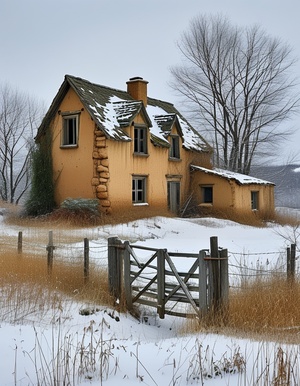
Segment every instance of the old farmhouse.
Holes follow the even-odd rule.
[[[40,143],[46,135],[51,135],[53,171],[55,190],[55,200],[58,207],[66,198],[98,198],[101,212],[108,213],[132,209],[143,206],[145,211],[152,209],[168,209],[177,214],[186,209],[189,203],[199,208],[224,209],[247,212],[256,211],[269,212],[274,209],[273,184],[262,180],[231,175],[224,171],[213,169],[211,162],[212,148],[198,132],[190,125],[173,105],[167,102],[147,97],[147,81],[139,77],[131,78],[127,83],[127,90],[123,91],[95,84],[67,74],[39,129],[35,140]]]

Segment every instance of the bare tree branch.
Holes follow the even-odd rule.
[[[201,130],[211,134],[211,138],[214,143],[216,165],[238,172],[249,174],[254,157],[260,152],[267,152],[269,147],[286,139],[291,132],[280,129],[280,124],[286,121],[298,111],[300,99],[296,92],[296,81],[292,75],[292,69],[296,62],[292,55],[292,49],[287,45],[282,43],[279,39],[270,37],[258,26],[247,28],[240,28],[232,26],[227,19],[221,16],[214,17],[200,16],[193,20],[188,31],[184,33],[178,46],[183,56],[183,65],[172,68],[173,81],[171,85],[185,100],[190,118],[199,124]]]
[[[43,106],[21,92],[12,89],[9,85],[2,85],[0,88],[0,198],[5,201],[17,204],[28,189],[30,180],[29,176],[30,170],[30,156],[34,140],[34,134],[40,122],[43,111]]]

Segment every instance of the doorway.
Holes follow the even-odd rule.
[[[171,212],[175,214],[179,214],[180,206],[180,182],[168,181],[167,185],[168,187],[168,208]]]

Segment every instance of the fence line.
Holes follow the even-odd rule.
[[[17,251],[24,252],[24,246],[30,246],[31,249],[36,247],[41,249],[44,250],[46,245],[41,243],[34,243],[31,241],[26,241],[26,239],[24,239],[23,233],[21,230],[17,235],[17,242],[1,241],[1,247],[4,246],[8,246],[14,248],[16,248]],[[77,249],[81,251],[82,247],[78,245],[70,245],[69,243],[61,243],[59,244],[55,243],[55,249],[66,249],[64,248],[73,249]],[[103,251],[107,251],[107,245],[100,244],[99,242],[93,240],[93,244],[98,244],[98,246],[96,245],[90,246],[90,249],[102,249]],[[15,237],[10,235],[6,237],[11,239],[15,239]],[[79,242],[76,242],[76,244],[79,244]]]
[[[236,252],[228,251],[229,254],[245,256],[249,256],[264,255],[271,255],[279,253],[277,252],[279,251],[271,252],[255,252],[251,253],[247,252],[248,253],[242,252]]]
[[[34,244],[25,240],[21,231],[17,234],[17,240],[14,244],[9,242],[1,242],[1,247],[14,247],[19,255],[22,255],[26,246],[30,246],[31,250],[37,248],[47,252],[47,261],[49,272],[51,272],[53,264],[53,260],[58,258],[69,259],[69,263],[74,256],[63,255],[59,253],[58,257],[56,252],[66,250],[68,254],[73,251],[80,251],[80,255],[77,257],[83,258],[83,268],[85,281],[88,281],[89,275],[89,266],[92,261],[95,263],[105,261],[107,264],[108,254],[108,246],[93,240],[93,245],[88,244],[88,246],[85,246],[85,240],[83,240],[83,245],[77,245],[80,243],[76,241],[76,245],[72,245],[64,243],[58,244],[53,242],[53,231],[48,232],[50,238],[50,232],[52,232],[52,241],[47,246],[39,243]],[[296,268],[296,261],[298,257],[296,254],[296,244],[292,244],[286,248],[286,263],[281,265],[275,269],[271,269],[255,268],[242,265],[229,264],[230,271],[229,276],[231,277],[252,278],[265,277],[270,276],[279,271],[282,274],[285,268],[288,280],[295,280]],[[237,252],[227,252],[231,255],[234,256],[238,255],[243,257],[248,256],[273,255],[281,255],[284,253],[276,251],[277,252],[257,252],[253,253]],[[134,246],[138,250],[151,251],[153,248],[142,246]],[[91,250],[94,253],[100,252],[101,256],[95,258],[90,255]],[[133,257],[138,267],[139,263],[132,249]],[[238,268],[241,272],[231,272]],[[171,255],[176,257],[176,251]],[[144,272],[144,275],[149,276],[149,273]],[[207,253],[208,253],[208,250],[202,250]],[[12,240],[12,235],[8,237]],[[74,263],[78,264],[78,259]],[[231,285],[232,288],[237,286]],[[187,259],[189,254],[186,254]]]
[[[46,257],[47,270],[49,275],[52,275],[53,265],[56,260],[67,259],[69,265],[71,257],[57,252],[61,251],[66,250],[68,253],[74,249],[75,250],[81,251],[80,256],[78,257],[82,258],[83,270],[83,279],[86,284],[89,280],[90,264],[93,260],[94,263],[103,261],[107,262],[107,252],[108,248],[107,245],[96,245],[90,246],[89,240],[86,238],[83,239],[83,245],[81,246],[78,245],[74,246],[67,244],[58,244],[54,243],[54,236],[53,231],[49,231],[48,236],[48,245],[36,244],[31,243],[33,242],[25,242],[23,236],[23,234],[20,230],[17,237],[17,243],[2,243],[1,241],[0,247],[15,247],[17,252],[21,256],[27,253],[24,250],[24,246],[29,245],[32,252],[37,246],[41,250],[43,250]],[[103,257],[99,257],[95,258],[90,256],[90,250],[99,251]],[[78,258],[76,261],[70,262],[78,265]]]

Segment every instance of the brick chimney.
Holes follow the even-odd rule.
[[[126,82],[127,84],[127,91],[134,99],[138,100],[142,100],[146,108],[147,104],[147,87],[148,81],[145,81],[143,78],[139,77],[134,77],[129,79],[130,80]]]

